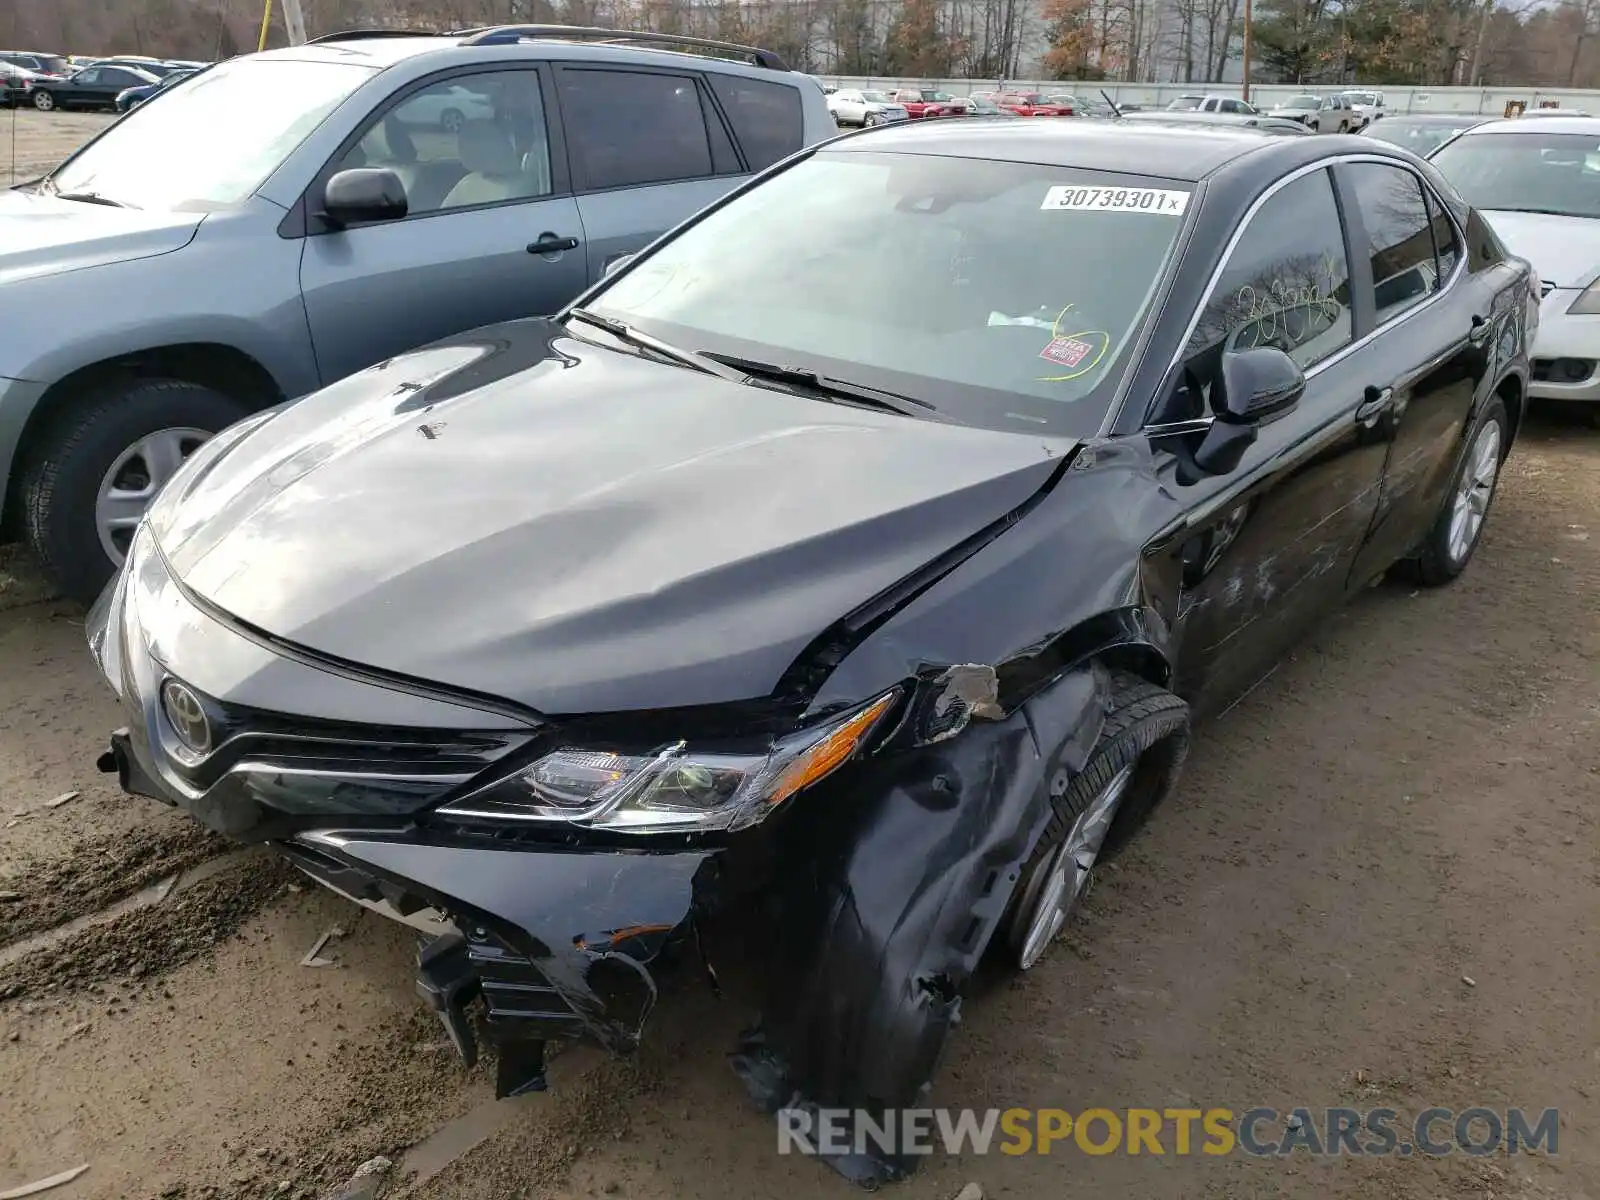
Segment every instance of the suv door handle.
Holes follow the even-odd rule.
[[[555,253],[575,249],[580,245],[579,239],[575,237],[560,237],[552,232],[547,231],[540,234],[537,240],[527,245],[527,251],[531,254],[544,254]]]
[[[1369,427],[1375,424],[1392,407],[1394,392],[1392,387],[1380,387],[1370,386],[1366,389],[1363,403],[1358,406],[1355,415],[1357,422]]]
[[[1471,326],[1468,336],[1470,341],[1475,345],[1480,345],[1487,340],[1492,332],[1492,323],[1482,315],[1474,314],[1471,319]]]

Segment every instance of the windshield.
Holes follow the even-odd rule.
[[[887,94],[879,91],[866,91],[861,94],[864,100],[869,102],[884,103],[891,103],[890,99]]]
[[[1167,106],[1169,111],[1184,111],[1198,109],[1203,101],[1203,97],[1193,96],[1184,96],[1173,101]]]
[[[1188,208],[1192,185],[1148,177],[1032,164],[904,154],[818,152],[715,211],[619,275],[587,307],[684,348],[794,367],[929,402],[946,418],[985,427],[1084,436],[1097,432],[1106,416],[1118,373],[1155,293]]]
[[[1352,92],[1343,94],[1353,104],[1371,106],[1377,105],[1379,101],[1375,93]]]
[[[1300,110],[1315,109],[1319,107],[1320,101],[1315,97],[1306,96],[1302,97],[1293,97],[1283,103],[1281,107],[1287,109]]]
[[[1045,99],[1041,93],[1021,93],[1016,97],[1021,103],[1032,106],[1046,103]]]
[[[1443,146],[1431,160],[1470,205],[1483,210],[1521,211],[1583,217],[1600,217],[1600,141],[1593,135],[1530,132],[1525,133],[1464,135]]]
[[[1472,122],[1465,122],[1458,124],[1433,121],[1408,121],[1403,118],[1389,117],[1368,126],[1362,135],[1403,147],[1424,158]]]
[[[43,186],[57,193],[87,193],[134,208],[207,211],[236,204],[248,197],[338,104],[372,75],[372,69],[354,64],[242,58],[217,65],[163,96],[159,104],[139,105],[47,178]]]

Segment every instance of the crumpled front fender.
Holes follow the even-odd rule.
[[[1050,816],[1049,781],[1057,770],[1081,771],[1109,712],[1109,682],[1102,667],[1090,666],[1067,674],[1001,721],[976,721],[952,740],[868,762],[849,779],[848,794],[825,806],[808,797],[816,852],[785,857],[777,887],[779,922],[773,941],[789,949],[769,974],[761,1024],[745,1036],[732,1062],[763,1108],[850,1108],[878,1112],[915,1105],[928,1092],[949,1032],[958,1023],[962,991],[1005,915],[1020,875]],[[901,1177],[914,1169],[915,1159],[869,1154],[828,1159],[842,1174],[868,1186]]]

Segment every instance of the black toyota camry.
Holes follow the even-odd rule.
[[[921,122],[846,136],[791,158],[636,255],[562,314],[484,329],[406,354],[235,426],[198,450],[147,513],[124,568],[90,618],[91,648],[128,714],[101,763],[128,791],[174,804],[238,840],[269,842],[317,881],[422,929],[418,983],[467,1057],[488,1033],[502,1094],[541,1087],[547,1040],[585,1036],[620,1051],[637,1044],[665,967],[762,954],[763,1012],[731,1057],[754,1097],[769,1108],[897,1109],[923,1097],[981,955],[1028,969],[1046,952],[1093,870],[1175,786],[1194,723],[1250,688],[1312,623],[1386,572],[1444,585],[1469,565],[1522,414],[1538,283],[1430,166],[1372,140],[1109,122]],[[917,1160],[880,1147],[830,1161],[863,1183],[898,1177]],[[713,937],[730,909],[761,932],[745,943]]]

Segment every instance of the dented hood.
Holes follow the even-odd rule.
[[[302,400],[194,462],[152,513],[152,526],[172,568],[190,591],[256,629],[337,659],[502,698],[553,714],[707,704],[768,695],[805,646],[838,618],[1028,500],[1049,478],[1069,446],[818,401],[734,382],[574,340],[553,322],[529,321],[482,331],[391,360]]]

